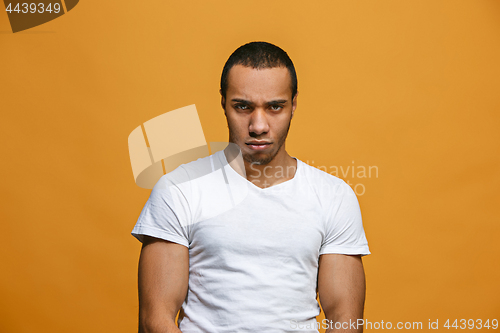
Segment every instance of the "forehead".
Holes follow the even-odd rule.
[[[275,67],[271,68],[257,69],[240,65],[235,65],[230,69],[228,76],[228,81],[227,94],[232,96],[236,95],[241,98],[252,100],[257,99],[269,100],[277,98],[286,99],[291,98],[291,78],[287,67]]]

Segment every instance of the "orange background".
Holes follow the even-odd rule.
[[[72,11],[55,20],[22,33],[11,34],[6,12],[0,12],[0,106],[2,117],[2,211],[0,332],[136,332],[138,312],[136,274],[140,243],[129,234],[150,192],[134,184],[127,146],[128,134],[142,123],[162,113],[195,103],[208,141],[226,141],[228,129],[219,103],[218,86],[223,65],[232,50],[252,40],[265,40],[285,48],[296,65],[299,79],[298,106],[286,146],[290,154],[316,166],[378,166],[378,178],[344,177],[353,184],[362,183],[366,192],[359,197],[367,236],[372,254],[364,259],[367,278],[366,319],[373,322],[423,321],[454,319],[500,319],[499,208],[500,34],[500,2],[493,0],[422,0],[204,1],[81,1]]]

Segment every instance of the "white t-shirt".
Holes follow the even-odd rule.
[[[179,316],[181,332],[209,332],[213,333],[238,332],[296,332],[298,327],[317,327],[315,318],[320,312],[316,291],[319,255],[329,253],[370,255],[362,223],[358,201],[352,189],[343,180],[308,165],[297,159],[297,171],[292,179],[267,188],[260,188],[235,171],[228,163],[222,150],[213,155],[182,165],[172,172],[163,176],[155,186],[139,217],[132,234],[142,242],[142,234],[185,245],[189,250],[189,288]],[[319,332],[316,328],[302,331]]]

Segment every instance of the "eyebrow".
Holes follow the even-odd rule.
[[[238,99],[236,98],[231,100],[232,102],[236,102],[241,103],[247,105],[253,105],[254,103],[247,100],[242,99]],[[287,102],[288,101],[283,99],[281,100],[273,100],[266,103],[268,105],[274,105],[283,104]]]

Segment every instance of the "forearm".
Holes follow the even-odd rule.
[[[362,316],[344,315],[334,315],[326,317],[328,325],[325,333],[363,333],[363,325]]]
[[[140,320],[139,325],[139,333],[182,333],[173,320],[168,318],[163,320]]]
[[[176,305],[166,303],[153,305],[140,297],[139,316],[139,333],[182,333],[175,323],[176,316],[178,312]]]

